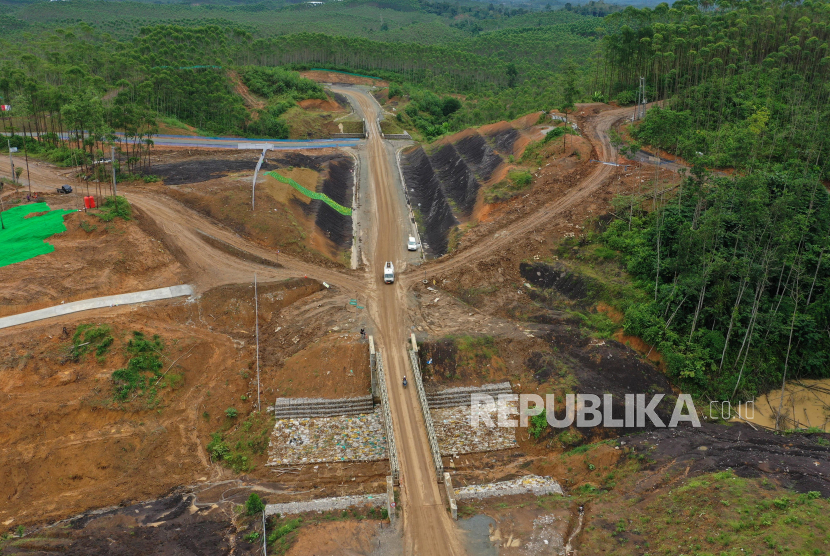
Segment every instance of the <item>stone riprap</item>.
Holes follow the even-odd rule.
[[[276,504],[267,504],[265,511],[266,516],[277,515],[294,515],[309,512],[320,512],[340,510],[355,506],[364,506],[385,507],[387,503],[387,494],[371,494],[369,495],[359,495],[327,498],[307,501]]]
[[[456,499],[475,499],[531,493],[538,496],[549,494],[564,494],[561,486],[552,478],[533,475],[528,475],[513,480],[479,485],[471,485],[455,489]]]
[[[470,417],[470,409],[469,405],[437,409],[431,409],[431,413],[440,451],[443,456],[457,454],[481,452],[513,448],[517,446],[515,434],[516,429],[508,427],[488,427],[481,418],[476,428],[472,427]],[[495,426],[498,422],[498,408],[504,406],[512,412],[511,419],[518,419],[517,412],[518,405],[516,401],[508,402],[496,400],[495,409],[487,413]]]
[[[316,418],[278,419],[273,430],[270,441],[268,466],[291,465],[347,461],[373,461],[387,459],[387,445],[379,407],[373,413],[345,416]]]

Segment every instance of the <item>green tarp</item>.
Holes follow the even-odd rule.
[[[284,177],[272,171],[265,172],[265,174],[291,186],[304,195],[310,198],[320,200],[322,201],[339,213],[345,216],[351,216],[352,212],[351,208],[344,207],[333,200],[323,193],[314,192],[307,189],[293,180]]]
[[[63,220],[64,215],[76,211],[70,210],[50,210],[46,203],[35,203],[18,206],[2,212],[2,221],[5,229],[0,230],[0,267],[24,261],[54,251],[54,246],[46,242],[45,239],[67,230]],[[25,218],[30,213],[47,212],[42,215]]]

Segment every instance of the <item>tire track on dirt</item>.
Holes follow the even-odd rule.
[[[433,273],[442,273],[458,269],[494,253],[503,250],[526,234],[544,226],[575,204],[585,200],[593,193],[604,185],[606,181],[615,171],[615,167],[602,164],[594,163],[598,165],[578,186],[562,197],[541,207],[529,215],[503,228],[487,239],[457,253],[449,256],[447,260],[427,264],[427,270]],[[584,131],[597,152],[598,157],[604,161],[616,161],[616,151],[610,141],[609,130],[632,111],[627,108],[603,112],[595,117],[587,118]],[[420,276],[410,273],[402,279],[407,287],[415,283]]]
[[[183,261],[193,274],[196,286],[200,292],[222,284],[251,282],[254,271],[264,280],[283,279],[301,276],[308,276],[338,286],[356,294],[365,288],[365,280],[358,274],[349,274],[319,267],[269,250],[242,238],[222,225],[204,216],[175,200],[166,197],[162,198],[134,191],[125,193],[128,200],[155,221],[170,241],[178,247],[187,259]],[[284,268],[277,268],[242,260],[212,246],[204,240],[200,232],[208,234],[236,248],[270,261],[277,262]]]
[[[370,165],[369,180],[375,203],[372,225],[377,234],[374,252],[370,253],[370,267],[372,273],[370,298],[377,302],[370,304],[370,311],[378,327],[376,339],[383,353],[389,398],[401,469],[400,479],[405,553],[435,556],[464,554],[455,526],[445,510],[431,458],[425,427],[414,389],[403,389],[401,383],[407,368],[406,346],[408,325],[406,321],[406,290],[401,280],[392,285],[384,285],[380,270],[384,261],[404,261],[403,245],[391,231],[400,229],[408,221],[392,190],[394,183],[392,171],[395,163],[394,156],[390,157],[384,146],[376,121],[380,106],[366,93],[357,89],[337,89],[358,104],[366,117],[368,136],[366,145]]]

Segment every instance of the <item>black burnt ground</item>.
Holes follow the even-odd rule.
[[[449,143],[442,144],[428,155],[421,146],[403,154],[402,161],[404,178],[415,208],[419,210],[423,218],[420,223],[426,242],[426,250],[430,255],[439,256],[447,252],[449,230],[458,224],[456,217],[466,218],[472,215],[483,182],[489,181],[504,160],[480,134],[475,133],[464,137],[453,144]],[[519,132],[513,131],[517,137]]]
[[[444,192],[455,204],[455,208],[461,216],[469,216],[475,204],[478,191],[481,186],[474,173],[464,161],[453,145],[445,145],[429,157]]]
[[[453,213],[428,157],[422,148],[419,147],[402,156],[402,170],[412,204],[413,210],[417,210],[421,217],[422,234],[425,240],[425,247],[427,252],[436,256],[444,254],[447,250],[449,230],[458,223]]]
[[[497,150],[506,154],[512,154],[514,145],[520,134],[515,128],[511,128],[504,130],[495,132],[487,136],[495,145]]]
[[[255,547],[244,541],[221,509],[204,506],[193,512],[192,508],[193,496],[174,495],[161,499],[83,515],[66,523],[60,523],[32,533],[20,541],[3,545],[3,554],[62,554],[78,556],[144,556],[149,554],[163,556],[220,556],[231,552],[230,537],[234,537],[238,553],[251,553]]]
[[[330,161],[328,165],[328,174],[323,181],[321,192],[339,204],[345,207],[351,207],[354,183],[353,164],[352,159],[346,157]],[[336,211],[324,202],[315,200],[311,203],[316,206],[316,216],[315,223],[318,228],[341,249],[347,249],[351,247],[353,238],[352,217],[343,215]]]
[[[179,162],[154,165],[151,172],[163,179],[166,185],[183,185],[203,182],[224,177],[232,173],[249,171],[253,173],[260,154],[254,150],[243,154],[235,154],[233,158],[210,157],[207,152],[192,159]],[[288,152],[275,155],[268,154],[265,159],[261,168],[261,172],[289,167],[301,167],[308,168],[318,171],[329,161],[343,155],[327,155],[311,156],[294,152]]]
[[[624,437],[620,440],[652,460],[651,469],[660,469],[662,474],[668,474],[670,467],[683,472],[688,468],[691,475],[731,469],[740,477],[770,477],[786,487],[799,492],[818,491],[825,497],[830,496],[830,448],[826,447],[830,434],[783,434],[762,429],[756,430],[745,424],[726,425],[709,423],[703,423],[700,429],[685,425],[674,429],[657,429],[645,435]]]
[[[284,168],[308,168],[323,174],[324,178],[319,190],[344,207],[351,208],[354,184],[353,161],[351,157],[340,154],[314,155],[290,152],[268,153],[261,167],[260,174],[270,170],[278,171]],[[237,172],[253,172],[259,157],[255,151],[242,154],[234,154],[233,158],[213,158],[203,155],[178,163],[161,164],[154,167],[153,172],[164,179],[165,185],[185,185],[201,183],[214,179],[221,178]],[[351,248],[353,237],[351,216],[342,215],[320,200],[312,200],[309,204],[296,202],[309,217],[314,219],[316,227],[340,249],[345,250]]]
[[[522,262],[519,268],[521,276],[530,283],[535,286],[546,289],[554,289],[569,299],[574,300],[587,300],[592,289],[592,281],[585,277],[574,272],[563,264],[528,263]]]
[[[490,146],[480,134],[473,134],[458,141],[455,145],[456,150],[481,181],[486,181],[490,179],[497,168],[502,164],[503,160]],[[518,132],[514,131],[518,135]]]

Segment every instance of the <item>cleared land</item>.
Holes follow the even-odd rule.
[[[384,491],[387,462],[265,467],[273,419],[256,412],[253,273],[259,278],[261,396],[264,404],[280,397],[341,397],[365,395],[369,388],[367,344],[359,337],[361,327],[373,334],[384,355],[402,471],[403,547],[364,510],[352,512],[346,522],[308,515],[287,538],[293,554],[334,554],[347,549],[368,552],[379,540],[389,553],[476,553],[475,541],[512,555],[532,547],[570,546],[595,553],[613,545],[619,553],[637,553],[648,542],[652,548],[670,535],[686,537],[690,516],[665,519],[691,504],[705,514],[684,551],[727,550],[739,541],[756,553],[769,547],[764,536],[797,549],[825,550],[826,538],[807,539],[828,503],[787,491],[828,493],[827,435],[784,437],[746,427],[714,424],[672,435],[654,431],[610,442],[608,429],[546,433],[537,440],[519,430],[516,448],[443,459],[457,487],[511,479],[531,473],[556,477],[573,498],[524,496],[461,504],[462,517],[483,513],[495,520],[492,534],[464,533],[448,518],[427,447],[415,391],[399,387],[409,365],[404,345],[411,331],[418,335],[428,390],[509,380],[517,393],[673,392],[660,369],[660,355],[619,329],[619,314],[606,304],[606,292],[624,293],[629,285],[625,273],[584,237],[602,226],[613,196],[673,186],[678,175],[648,166],[614,167],[588,162],[592,158],[629,164],[612,149],[607,132],[628,112],[603,105],[581,105],[575,117],[583,133],[536,147],[542,135],[538,114],[447,138],[421,151],[436,175],[435,192],[459,182],[445,169],[464,164],[469,188],[447,189],[448,206],[459,223],[449,255],[400,275],[394,287],[383,284],[377,270],[384,260],[404,260],[405,248],[397,233],[377,234],[369,244],[367,271],[346,271],[336,228],[291,186],[264,178],[258,183],[257,212],[248,212],[254,153],[161,151],[152,162],[163,183],[119,186],[133,205],[133,219],[104,222],[91,212],[67,216],[67,232],[54,236],[55,252],[0,269],[3,315],[71,300],[192,282],[197,298],[106,309],[2,331],[0,464],[9,471],[0,484],[0,524],[28,528],[104,506],[124,507],[74,521],[70,531],[50,527],[24,543],[2,545],[7,554],[46,550],[106,554],[110,538],[139,550],[162,543],[161,554],[188,548],[203,553],[257,550],[245,538],[257,525],[230,511],[255,489],[271,503]],[[332,150],[306,153],[269,153],[267,169],[345,203],[350,194],[352,157]],[[373,125],[360,155],[368,161],[369,230],[404,230],[409,218],[394,185],[395,158]],[[140,339],[154,344],[160,367],[145,374],[154,381],[130,387],[119,369],[129,369]],[[514,171],[529,171],[533,182],[518,194],[487,203],[484,196]],[[723,523],[745,519],[732,502],[750,494],[745,503],[758,517],[739,532],[724,530]],[[42,164],[36,188],[47,193],[67,177]],[[379,107],[359,89],[344,89],[368,117]],[[48,197],[53,208],[78,206],[81,195]],[[213,459],[217,438],[229,449],[222,464]],[[664,520],[659,526],[634,522],[633,514]],[[90,333],[94,338],[87,350],[77,351]],[[739,478],[722,475],[730,467]],[[770,533],[750,534],[755,526]]]

